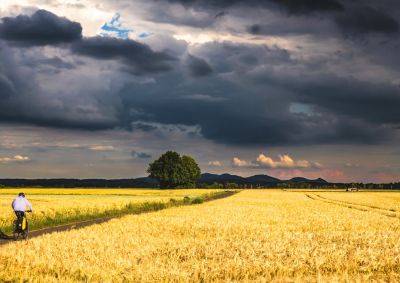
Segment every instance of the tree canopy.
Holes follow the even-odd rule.
[[[201,177],[201,172],[199,167],[195,160],[192,157],[183,155],[184,156],[180,156],[177,152],[172,151],[168,151],[162,155],[156,160],[154,162],[150,163],[147,171],[150,175],[148,176],[158,180],[162,188],[190,187],[195,187],[197,180]]]

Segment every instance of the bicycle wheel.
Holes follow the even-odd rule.
[[[25,219],[25,228],[22,232],[21,234],[22,234],[23,239],[25,239],[25,241],[28,237],[29,231],[29,225],[27,219]]]
[[[13,229],[13,239],[16,240],[17,240],[19,236],[18,229],[18,220],[14,220],[13,225],[14,226]]]

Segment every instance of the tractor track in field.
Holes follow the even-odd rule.
[[[192,205],[194,204],[185,204],[183,205],[172,206],[156,210],[148,211],[144,211],[137,213],[129,213],[117,216],[107,217],[92,219],[59,225],[31,231],[29,233],[29,238],[27,239],[38,237],[42,235],[78,229],[93,225],[107,222],[111,220],[120,218],[124,216],[131,215],[137,215],[146,213],[155,212],[169,208]],[[232,196],[240,192],[241,191],[230,191],[223,194],[212,197],[204,200],[204,202],[208,202]],[[8,243],[14,242],[14,240],[9,236],[5,234],[0,231],[0,246],[4,245]]]
[[[327,200],[339,202],[350,205],[354,205],[367,208],[370,209],[379,210],[384,212],[396,214],[397,210],[386,209],[381,207],[370,205],[360,204],[352,202],[340,200],[331,199],[317,194],[318,197]]]
[[[390,210],[373,206],[364,205],[355,203],[338,200],[330,199],[316,194],[312,195],[310,194],[306,194],[307,197],[313,200],[319,201],[344,207],[361,211],[366,212],[372,212],[377,213],[384,216],[400,219],[400,216],[394,212]]]
[[[344,207],[358,210],[366,212],[368,210],[364,208],[360,208],[356,207],[353,205],[348,205],[337,202],[333,200],[324,199],[319,197],[318,195],[314,195],[306,194],[307,197],[311,199],[316,201],[320,201],[323,202],[340,206]]]

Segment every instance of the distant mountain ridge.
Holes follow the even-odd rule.
[[[274,186],[281,183],[298,183],[321,184],[328,184],[330,183],[321,178],[315,179],[309,179],[302,177],[295,177],[291,179],[287,180],[283,180],[267,175],[256,175],[248,177],[242,177],[237,175],[225,174],[217,175],[219,174],[203,173],[198,183],[203,184],[221,183],[224,184],[231,183],[235,183],[239,185],[243,185],[248,184],[246,185],[263,186]]]
[[[159,185],[157,180],[147,177],[140,177],[142,178],[128,179],[69,179],[65,178],[51,179],[0,179],[0,187],[64,187],[68,188],[81,187],[85,187],[124,188],[157,188]],[[314,185],[325,185],[330,183],[320,178],[313,180],[301,177],[296,177],[289,180],[281,180],[277,178],[266,175],[256,175],[248,177],[244,177],[227,173],[223,174],[218,174],[204,173],[198,182],[198,186],[209,185],[216,183],[225,185],[230,183],[234,183],[241,186],[249,187],[255,187],[259,186],[272,187],[284,183],[302,183]]]

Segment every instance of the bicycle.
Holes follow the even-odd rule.
[[[14,224],[13,239],[15,240],[19,240],[17,239],[21,238],[26,240],[28,238],[29,228],[29,224],[26,215],[26,213],[24,213],[22,217],[16,217],[18,218],[14,220]],[[25,212],[31,212],[33,211],[29,210]]]

